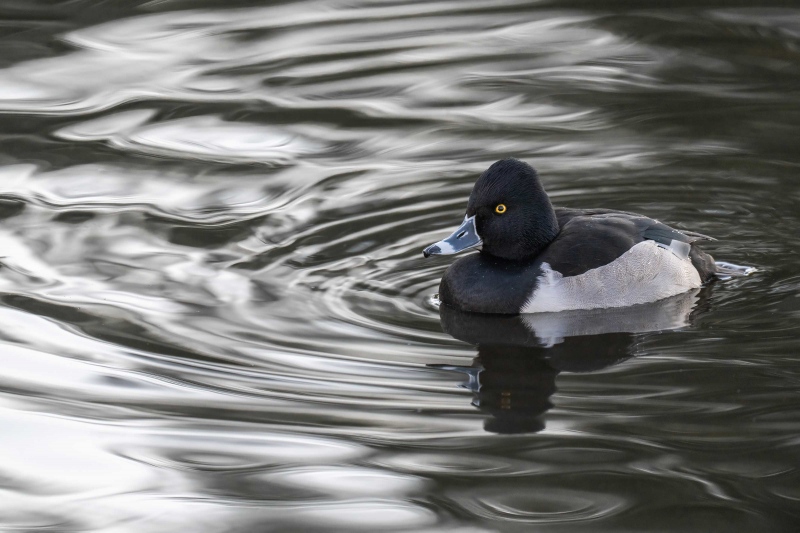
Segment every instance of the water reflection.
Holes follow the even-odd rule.
[[[553,407],[551,396],[557,391],[556,378],[561,372],[593,372],[621,362],[635,355],[638,334],[674,329],[689,325],[692,319],[706,305],[700,305],[708,296],[697,289],[661,301],[623,308],[520,315],[488,315],[463,312],[444,305],[439,308],[442,330],[458,339],[477,346],[478,353],[470,366],[440,365],[434,364],[429,366],[464,373],[468,379],[462,386],[474,392],[473,405],[489,416],[484,425],[486,431],[505,434],[539,432],[545,428],[544,414]]]
[[[588,2],[331,1],[260,3],[232,0],[117,2],[0,1],[0,219],[0,418],[6,433],[0,444],[0,529],[137,533],[267,531],[530,531],[651,531],[797,532],[798,330],[800,299],[797,159],[798,10],[722,9],[725,2],[674,2],[664,9],[613,9]],[[423,261],[418,252],[463,213],[465,198],[488,163],[513,155],[537,166],[558,206],[637,211],[720,239],[708,248],[719,259],[759,266],[760,275],[720,282],[714,289],[714,310],[677,334],[644,333],[686,325],[703,305],[658,304],[663,314],[626,317],[547,315],[492,321],[485,336],[475,324],[446,330],[479,346],[478,350],[441,332],[439,310],[427,304],[448,263]],[[432,362],[459,365],[472,376],[478,411],[455,385],[463,375],[424,366]]]

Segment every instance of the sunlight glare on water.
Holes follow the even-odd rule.
[[[673,2],[666,8],[634,1],[492,2],[297,1],[270,5],[247,1],[12,2],[0,4],[0,332],[0,418],[6,431],[0,447],[0,529],[11,531],[195,532],[270,531],[609,531],[796,532],[800,523],[798,449],[800,188],[798,181],[800,11],[774,2]],[[421,250],[457,227],[476,176],[492,162],[510,155],[532,163],[556,206],[634,211],[718,239],[702,245],[726,266],[727,279],[662,302],[618,310],[513,316],[469,316],[438,305],[437,286],[452,257],[422,258]]]

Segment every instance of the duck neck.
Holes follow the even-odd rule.
[[[548,199],[545,196],[545,202],[537,210],[532,222],[526,229],[524,240],[525,245],[521,247],[517,255],[516,260],[526,260],[537,256],[544,251],[556,237],[560,230],[557,218],[554,210]]]

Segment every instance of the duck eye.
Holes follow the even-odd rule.
[[[507,209],[505,205],[501,203],[502,204],[498,204],[495,208],[495,212],[498,214],[502,214],[505,213]]]

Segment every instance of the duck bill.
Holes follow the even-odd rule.
[[[423,250],[423,256],[427,258],[432,255],[449,255],[482,245],[482,240],[478,234],[475,224],[475,216],[470,217],[466,217],[463,223],[448,237],[440,241],[429,246]]]

